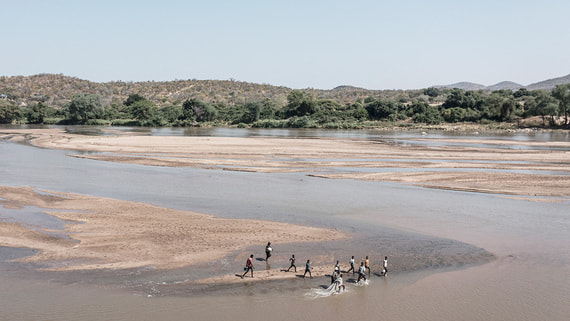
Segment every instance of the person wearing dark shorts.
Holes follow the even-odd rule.
[[[250,271],[251,271],[251,276],[253,279],[253,259],[254,255],[252,253],[249,258],[247,260],[246,265],[246,269],[241,278],[244,278],[246,274]]]
[[[295,263],[296,261],[294,253],[290,259],[290,264],[291,264],[289,268],[285,271],[288,272],[292,268],[294,268],[294,272],[296,272],[296,265]]]
[[[311,279],[312,277],[310,265],[310,260],[307,260],[305,270],[303,277],[305,278],[306,274],[309,273]]]
[[[265,249],[266,257],[266,261],[268,261],[268,260],[271,256],[272,249],[271,244],[269,241]]]
[[[360,282],[361,279],[364,279],[366,282],[365,268],[364,262],[361,262],[358,273],[358,276],[357,283]]]

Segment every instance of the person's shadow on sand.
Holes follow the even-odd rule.
[[[247,278],[254,278],[251,276],[252,275],[248,273],[248,274],[243,277],[244,279]],[[242,274],[236,273],[235,276],[238,277],[242,278]]]

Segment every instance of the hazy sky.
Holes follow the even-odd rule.
[[[330,89],[340,85],[350,85],[373,89],[411,89],[467,81],[490,85],[505,80],[526,84],[570,74],[570,0],[419,1],[369,1],[363,0],[341,1],[279,1],[163,0],[159,1],[83,0],[0,0],[0,75],[6,76],[57,73],[98,82],[191,79],[228,79],[298,88]]]

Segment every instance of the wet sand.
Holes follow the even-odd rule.
[[[149,266],[158,269],[172,269],[219,259],[228,254],[258,244],[263,244],[269,240],[277,243],[316,242],[344,239],[349,236],[339,231],[284,223],[254,220],[224,219],[198,213],[168,209],[146,204],[67,193],[38,192],[30,188],[0,186],[0,204],[5,208],[22,208],[28,206],[37,206],[50,215],[66,222],[64,230],[57,230],[31,226],[16,222],[0,221],[0,246],[11,247],[23,247],[40,250],[38,254],[19,260],[23,262],[34,263],[44,270],[61,271],[107,269],[129,269]]]
[[[93,137],[65,133],[59,129],[21,130],[1,130],[5,139],[18,140],[28,140],[35,146],[70,150],[77,152],[70,156],[97,160],[158,166],[210,168],[239,171],[283,173],[288,172],[304,172],[317,177],[336,179],[353,179],[379,181],[390,181],[430,188],[487,193],[546,197],[552,200],[567,200],[570,196],[570,142],[540,142],[464,139],[431,139],[430,142],[440,142],[444,145],[436,147],[417,145],[400,145],[387,141],[321,138],[315,139],[213,137],[197,137],[133,136],[129,135]],[[532,148],[538,146],[560,149],[546,151]],[[450,144],[471,144],[465,147],[445,145]],[[504,145],[520,147],[507,150]],[[484,147],[473,147],[483,143]],[[424,138],[416,141],[428,140]]]

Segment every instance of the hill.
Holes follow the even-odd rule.
[[[435,86],[433,87],[440,88],[446,88],[453,89],[455,88],[465,90],[485,90],[486,86],[479,84],[468,82],[460,82],[455,84],[447,85],[443,85]]]
[[[562,77],[554,78],[547,80],[531,84],[525,87],[529,90],[543,89],[544,90],[550,90],[556,87],[556,85],[561,85],[570,83],[570,74]]]
[[[101,96],[105,105],[121,104],[132,94],[138,94],[154,102],[160,106],[173,105],[181,105],[185,100],[194,98],[213,103],[221,103],[232,106],[250,101],[262,101],[269,98],[278,105],[283,106],[287,104],[287,96],[293,89],[281,86],[274,86],[266,84],[258,84],[232,80],[198,80],[194,79],[157,82],[153,81],[139,82],[125,82],[119,81],[99,83],[59,74],[40,74],[31,76],[24,76],[0,77],[0,94],[6,95],[11,99],[22,105],[37,102],[43,102],[51,106],[60,107],[69,102],[75,93],[92,93]],[[371,96],[395,99],[406,92],[413,91],[391,90],[371,90],[350,86],[340,86],[331,90],[323,90],[308,88],[303,90],[320,99],[333,99],[342,104],[352,103],[359,99],[364,99]]]
[[[166,82],[156,82],[152,81],[142,82],[116,82],[98,83],[58,74],[38,74],[40,75],[26,76],[0,77],[0,93],[25,102],[34,101],[41,101],[53,106],[61,106],[70,101],[75,93],[90,93],[100,95],[103,99],[104,104],[110,104],[114,103],[121,104],[130,94],[139,94],[150,100],[157,102],[159,105],[180,104],[186,99],[195,98],[213,102],[222,101],[230,104],[238,101],[259,100],[268,97],[279,100],[286,99],[289,88],[247,83],[229,80],[225,81],[201,80],[178,80]]]
[[[508,81],[504,81],[493,85],[485,87],[487,88],[485,89],[493,91],[498,90],[511,90],[515,91],[519,89],[525,87],[522,85],[514,82]]]
[[[521,88],[524,88],[528,90],[550,90],[554,89],[557,85],[561,85],[570,83],[570,74],[565,76],[542,81],[525,86],[511,81],[506,81],[500,82],[494,85],[488,86],[483,85],[469,82],[461,82],[449,85],[445,85],[433,86],[439,88],[447,88],[451,89],[456,88],[464,90],[488,90],[492,91],[499,90],[517,90]]]
[[[194,98],[207,102],[223,104],[230,106],[241,105],[250,101],[261,101],[269,99],[279,106],[285,106],[287,102],[287,96],[293,89],[281,86],[276,86],[265,84],[258,84],[232,80],[198,80],[194,79],[157,82],[153,81],[137,82],[128,82],[118,81],[99,83],[59,74],[41,74],[30,76],[0,76],[0,97],[7,98],[19,105],[26,105],[41,102],[54,107],[61,107],[68,103],[75,93],[89,93],[96,94],[102,97],[104,105],[120,105],[132,94],[138,94],[154,102],[159,106],[176,105],[181,105],[185,100]],[[310,88],[301,90],[319,99],[332,99],[343,105],[353,103],[358,100],[363,101],[369,97],[375,97],[403,102],[409,102],[422,96],[427,99],[422,90],[371,90],[347,85],[343,85],[330,90],[322,90]],[[551,79],[525,86],[511,82],[503,82],[490,86],[486,86],[469,82],[464,82],[443,86],[435,86],[439,88],[457,88],[465,90],[496,90],[505,89],[516,90],[520,88],[549,90],[560,84],[570,83],[570,75]]]

